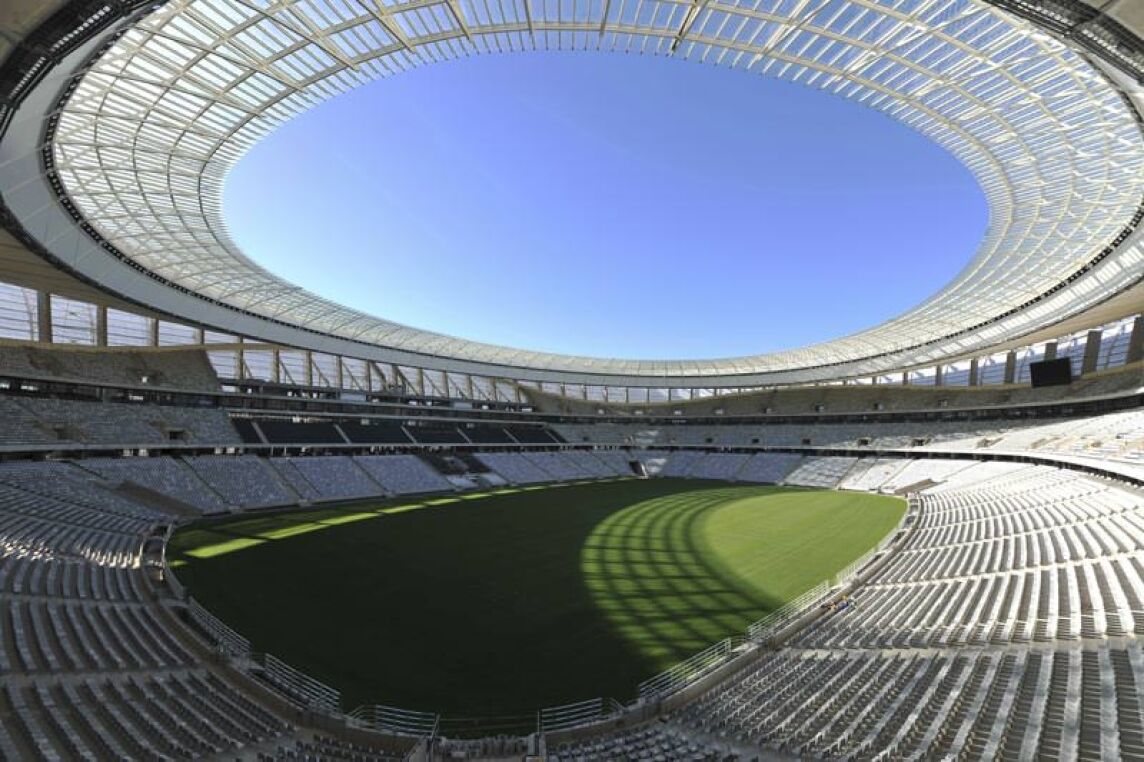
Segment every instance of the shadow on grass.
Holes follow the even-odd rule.
[[[688,492],[651,499],[609,516],[596,527],[581,551],[584,582],[591,596],[619,635],[637,650],[650,671],[659,671],[730,635],[743,633],[750,623],[785,603],[745,584],[727,571],[701,539],[701,525],[711,511],[749,494],[749,487]]]

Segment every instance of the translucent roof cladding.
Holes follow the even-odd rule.
[[[137,24],[92,64],[62,109],[51,146],[55,170],[80,214],[127,257],[167,280],[233,307],[319,332],[388,347],[481,362],[574,372],[657,376],[759,373],[851,361],[925,344],[997,317],[1058,285],[1094,258],[1128,223],[1140,204],[1144,181],[1144,143],[1132,109],[1112,84],[1080,56],[1036,29],[975,0],[714,0],[699,3],[650,0],[304,0],[172,0]],[[958,157],[978,179],[991,208],[987,236],[965,269],[943,290],[903,316],[849,337],[787,352],[702,362],[646,361],[574,357],[481,344],[411,328],[340,306],[284,281],[246,258],[229,238],[221,213],[221,187],[227,170],[254,142],[296,114],[354,86],[428,63],[478,53],[535,49],[622,51],[672,55],[799,82],[876,108],[930,137]],[[926,241],[918,240],[918,256],[926,256]]]

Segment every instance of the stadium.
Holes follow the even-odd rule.
[[[1136,0],[509,0],[5,0],[0,19],[0,759],[660,760],[883,759],[1144,759],[1144,435],[1144,4]],[[958,274],[929,299],[874,327],[788,350],[706,360],[647,360],[571,355],[456,338],[352,308],[293,284],[240,251],[223,216],[223,182],[257,142],[318,106],[369,83],[433,64],[545,50],[642,54],[714,65],[817,89],[888,116],[950,153],[972,176],[988,205],[987,231]]]

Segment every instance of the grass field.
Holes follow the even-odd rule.
[[[342,690],[344,709],[363,703],[382,703],[459,717],[516,714],[600,695],[629,700],[640,681],[749,624],[839,570],[877,543],[898,521],[906,506],[900,499],[862,494],[667,479],[600,482],[351,508],[310,510],[200,524],[175,534],[167,552],[179,578],[198,600],[263,650]]]

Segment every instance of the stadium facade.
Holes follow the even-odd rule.
[[[186,596],[162,559],[169,531],[192,518],[260,508],[641,474],[877,491],[908,496],[912,510],[884,546],[748,635],[654,681],[627,707],[592,701],[540,714],[538,731],[513,741],[455,743],[450,753],[596,758],[643,754],[872,756],[947,753],[972,758],[1055,756],[1108,759],[1144,755],[1144,497],[1144,40],[1144,6],[1133,0],[839,0],[508,2],[445,0],[272,2],[228,0],[11,2],[0,13],[0,431],[0,673],[0,756],[318,756],[433,757],[441,718],[373,706],[347,716],[332,689],[267,656]],[[972,172],[990,205],[987,235],[952,282],[909,312],[862,332],[796,350],[738,358],[648,361],[568,356],[477,343],[390,322],[322,299],[254,264],[229,238],[220,203],[225,174],[257,140],[299,113],[358,85],[431,63],[479,54],[538,50],[667,55],[794,81],[884,112],[950,151]],[[1030,388],[1034,363],[1067,358],[1072,384]],[[856,589],[870,602],[845,620],[819,614],[819,604]]]

